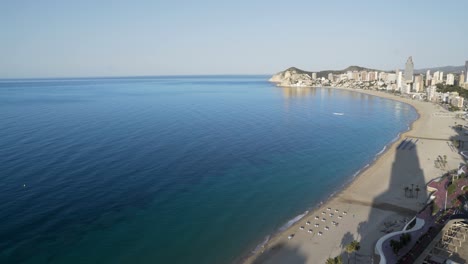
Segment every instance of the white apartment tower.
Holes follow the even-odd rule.
[[[431,75],[430,70],[427,70],[426,75],[426,86],[430,86],[431,82]]]
[[[447,74],[446,85],[454,85],[455,77],[453,74]]]
[[[400,91],[401,91],[402,87],[403,76],[401,71],[397,70],[397,90]]]

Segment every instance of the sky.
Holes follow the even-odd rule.
[[[468,58],[468,1],[373,0],[340,1],[336,0],[320,1],[306,0],[302,1],[208,0],[188,1],[174,0],[170,1],[150,0],[145,1],[31,0],[0,0],[0,78],[73,77],[100,76],[241,74],[272,74],[292,66],[311,71],[341,69],[354,65],[384,70],[403,68],[408,56],[412,56],[416,68],[456,65],[463,65]]]

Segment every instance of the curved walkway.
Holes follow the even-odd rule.
[[[387,262],[385,255],[389,253],[388,251],[383,249],[383,243],[392,237],[398,236],[405,233],[410,233],[419,230],[424,227],[425,223],[426,222],[422,219],[416,217],[416,222],[412,229],[406,230],[398,231],[387,234],[379,239],[376,244],[375,249],[375,253],[379,255],[380,257],[380,264],[386,264]],[[404,228],[405,230],[408,225],[408,224],[412,222],[411,220]]]

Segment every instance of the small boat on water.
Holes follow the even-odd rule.
[[[337,115],[341,116],[345,114],[343,113],[336,113],[336,112],[332,114]]]

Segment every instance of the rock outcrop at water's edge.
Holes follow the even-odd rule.
[[[272,76],[269,80],[271,82],[277,83],[278,86],[312,86],[313,84],[311,74],[311,72],[307,72],[294,67],[291,67],[286,70],[278,73]]]

